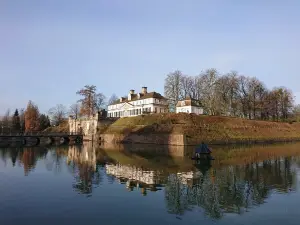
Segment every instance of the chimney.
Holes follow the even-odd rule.
[[[142,87],[142,93],[145,94],[147,93],[147,87]]]
[[[123,100],[123,97],[120,97],[120,102],[124,101]]]
[[[134,90],[132,88],[130,91],[130,94],[134,94]]]

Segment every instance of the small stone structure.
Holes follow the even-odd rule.
[[[73,116],[69,116],[69,132],[72,133],[79,133],[83,134],[84,141],[85,140],[94,140],[95,136],[97,133],[97,127],[100,126],[100,121],[104,119],[105,119],[107,114],[105,110],[102,110],[89,117],[75,118]]]

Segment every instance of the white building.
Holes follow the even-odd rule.
[[[122,97],[117,101],[115,103],[108,106],[108,117],[126,117],[135,116],[147,113],[163,113],[168,112],[168,104],[167,99],[160,94],[156,92],[147,92],[147,87],[142,87],[141,93],[136,93],[131,89],[127,97]]]
[[[184,100],[178,101],[176,107],[176,113],[182,113],[180,112],[187,113],[193,113],[198,115],[203,114],[203,109],[200,104],[199,101],[196,100],[191,98],[187,98]]]

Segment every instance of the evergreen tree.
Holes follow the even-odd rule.
[[[40,126],[40,130],[43,130],[49,127],[50,127],[50,121],[49,117],[44,114],[41,114],[39,120]]]
[[[20,122],[20,118],[19,114],[18,109],[16,109],[14,114],[12,118],[12,129],[15,131],[20,131],[21,126]]]

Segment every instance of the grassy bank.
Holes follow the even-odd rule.
[[[205,141],[209,143],[226,143],[260,141],[260,142],[267,141],[296,140],[296,139],[300,140],[300,123],[289,123],[264,121],[250,120],[238,118],[214,116],[200,116],[181,113],[177,114],[169,113],[164,114],[159,114],[145,115],[134,117],[121,118],[109,126],[102,128],[101,131],[103,133],[128,135],[132,133],[143,134],[151,134],[155,133],[160,134],[186,134],[189,145],[199,143],[199,141]]]
[[[44,133],[68,133],[69,131],[69,126],[68,121],[63,121],[62,123],[57,126],[53,126],[49,127],[42,131]]]

